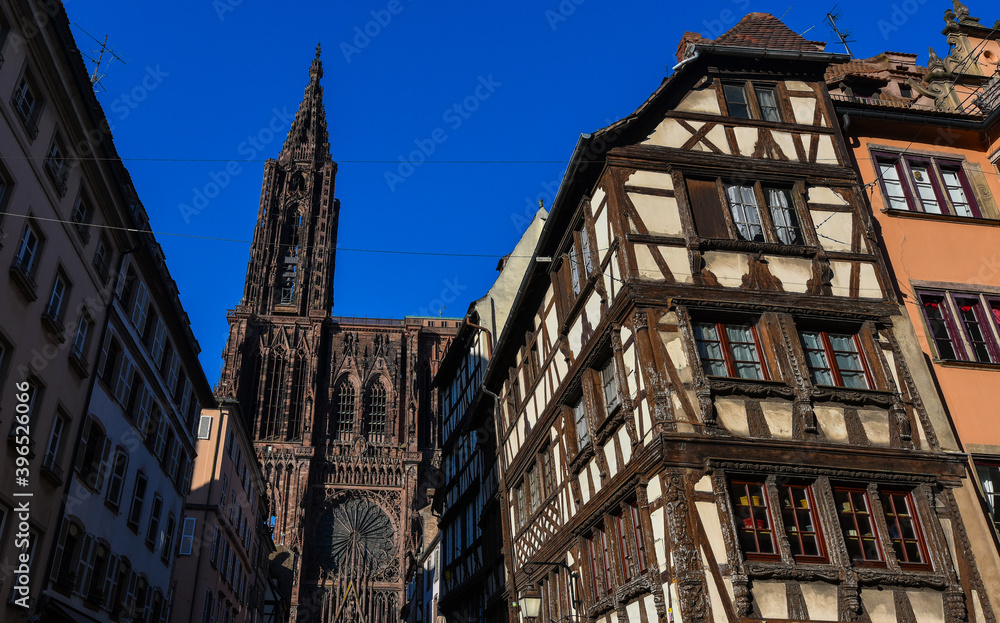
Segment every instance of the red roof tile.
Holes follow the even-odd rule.
[[[826,43],[807,40],[790,29],[782,22],[771,14],[758,12],[746,15],[739,23],[716,39],[714,43],[721,45],[803,51],[823,51]]]

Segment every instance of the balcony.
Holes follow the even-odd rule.
[[[110,276],[105,260],[100,256],[95,256],[93,262],[93,266],[97,272],[97,273],[102,284],[107,284]]]
[[[22,121],[28,134],[30,139],[33,140],[37,137],[38,131],[34,116],[34,104],[19,90],[15,90],[11,100],[11,105]]]
[[[992,76],[992,77],[980,90],[974,101],[975,105],[985,114],[990,114],[1000,107],[1000,69]]]
[[[42,321],[50,335],[60,343],[64,343],[66,339],[65,330],[65,326],[60,316],[58,309],[54,309],[50,303],[41,316]]]
[[[68,173],[68,166],[63,158],[47,157],[44,162],[44,166],[60,197],[64,196],[67,190],[66,181]]]
[[[57,463],[56,457],[51,454],[47,454],[44,459],[41,468],[41,473],[58,487],[63,484],[64,471]]]
[[[10,268],[10,273],[14,281],[18,286],[29,302],[31,302],[37,299],[37,285],[31,273],[30,267],[21,256],[16,256]]]
[[[76,371],[80,373],[82,377],[86,378],[89,374],[89,365],[85,359],[85,357],[78,345],[74,344],[69,354],[69,361]]]

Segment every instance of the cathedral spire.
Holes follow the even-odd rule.
[[[323,90],[320,84],[323,73],[321,54],[321,45],[316,46],[316,55],[309,69],[310,82],[305,89],[304,97],[293,121],[279,156],[279,161],[312,161],[321,163],[331,161],[329,142],[325,111],[323,103]]]

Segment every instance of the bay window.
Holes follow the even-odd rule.
[[[873,386],[858,336],[854,334],[847,334],[822,331],[801,331],[800,335],[812,381],[818,385],[845,387],[857,389],[868,389]]]
[[[759,344],[756,328],[747,324],[732,324],[696,322],[693,326],[699,354],[705,375],[756,380],[765,380],[769,378],[766,367],[762,363],[764,359]]]

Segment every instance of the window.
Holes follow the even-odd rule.
[[[355,391],[353,385],[348,381],[345,380],[341,382],[338,392],[336,418],[334,424],[330,433],[334,440],[344,441],[348,441],[353,434],[354,422]]]
[[[24,125],[31,139],[36,138],[38,132],[37,121],[40,115],[41,106],[41,102],[38,98],[27,76],[23,76],[12,96],[11,103],[12,106]]]
[[[1000,352],[993,331],[1000,318],[1000,299],[995,300],[976,294],[918,291],[917,295],[927,325],[929,341],[933,341],[938,358],[946,360],[973,361],[984,363],[1000,363]]]
[[[615,373],[615,361],[613,355],[605,363],[600,371],[600,378],[606,411],[606,415],[610,415],[619,406],[621,399]]]
[[[921,534],[913,498],[910,492],[882,490],[880,494],[881,501],[888,531],[889,540],[892,546],[899,564],[903,567],[929,567],[929,560]]]
[[[734,480],[730,486],[734,509],[734,517],[740,546],[747,558],[760,558],[771,559],[779,557],[776,545],[766,489],[764,483],[759,481],[746,481]]]
[[[37,267],[37,260],[41,244],[41,237],[33,223],[27,222],[20,238],[12,267],[23,276],[29,278],[33,278]]]
[[[727,110],[731,117],[747,119],[759,119],[776,122],[782,122],[777,99],[776,86],[748,82],[723,84],[723,92]]]
[[[762,366],[763,357],[755,327],[748,325],[696,322],[693,326],[698,349],[705,375],[758,380],[765,380],[769,378],[766,367]]]
[[[639,573],[646,573],[648,566],[647,557],[644,537],[641,522],[641,517],[639,509],[636,504],[629,504],[628,507],[631,520],[633,536],[637,553],[637,564]]]
[[[798,208],[799,194],[793,192],[787,187],[750,182],[741,184],[730,184],[721,179],[704,180],[687,179],[688,198],[698,235],[707,238],[732,239],[763,243],[794,245],[805,245]]]
[[[861,353],[860,342],[857,335],[810,331],[801,331],[800,334],[808,366],[813,382],[818,385],[855,388],[856,389],[869,389],[872,385],[865,361]]]
[[[79,524],[64,518],[56,548],[52,569],[51,578],[58,587],[71,590],[76,581],[76,566],[80,556],[83,539],[85,532]]]
[[[160,516],[162,509],[162,498],[159,494],[155,494],[152,505],[146,533],[145,542],[147,548],[154,552],[158,544]]]
[[[161,561],[164,563],[169,565],[170,559],[173,553],[173,544],[174,532],[176,525],[176,520],[172,512],[168,516],[163,537],[163,545],[161,553]]]
[[[106,501],[109,506],[117,510],[120,504],[125,480],[127,474],[128,458],[128,454],[123,448],[119,447],[116,452],[112,467],[110,481],[106,497]]]
[[[535,511],[540,507],[542,499],[539,483],[539,478],[538,471],[535,465],[533,465],[527,470],[526,477],[529,484],[530,504],[531,513]]]
[[[73,343],[70,354],[75,357],[86,366],[86,354],[89,349],[89,344],[93,329],[93,322],[85,312],[80,315]]]
[[[4,167],[0,166],[0,223],[3,223],[3,213],[6,212],[14,186],[12,179],[7,171]]]
[[[982,217],[971,187],[962,166],[962,161],[953,161],[927,156],[904,156],[896,154],[876,153],[875,157],[882,187],[888,209],[978,218]]]
[[[52,322],[62,325],[62,318],[66,305],[66,300],[69,294],[69,287],[67,279],[60,269],[56,274],[44,315],[49,318]]]
[[[518,527],[523,527],[527,522],[527,516],[528,510],[527,506],[528,502],[525,498],[524,485],[521,483],[514,487],[514,498],[517,514],[517,523]]]
[[[884,565],[884,556],[874,521],[870,497],[865,489],[840,486],[834,486],[834,498],[841,527],[851,561],[857,564],[871,564]]]
[[[137,532],[139,527],[147,484],[147,477],[141,472],[137,474],[134,485],[132,502],[131,503],[127,522],[130,528]]]
[[[82,429],[77,455],[77,462],[75,468],[82,480],[90,487],[99,491],[103,488],[104,477],[111,448],[111,441],[107,436],[103,427],[99,421],[92,416],[86,419]]]
[[[179,555],[189,555],[192,553],[194,541],[194,536],[196,527],[197,519],[193,517],[186,517],[183,524],[181,537],[179,545]]]
[[[812,489],[809,484],[797,483],[782,483],[777,485],[783,527],[790,546],[792,557],[799,562],[826,562],[826,554]]]
[[[375,382],[369,387],[368,404],[368,435],[369,441],[376,443],[380,443],[385,441],[387,422],[387,409],[386,390],[379,382]]]
[[[556,479],[553,452],[553,447],[550,446],[543,449],[540,454],[542,469],[541,475],[542,477],[542,486],[545,496],[550,496],[555,493],[556,483]]]
[[[102,283],[107,284],[109,277],[109,269],[111,258],[111,246],[106,236],[102,234],[98,241],[93,261],[93,265]]]
[[[976,461],[976,468],[989,516],[995,528],[1000,531],[1000,463],[984,462]]]
[[[66,416],[60,412],[55,417],[49,441],[43,461],[42,468],[61,480],[62,470],[58,465],[62,444],[62,439],[64,434]]]
[[[65,149],[61,145],[60,140],[57,135],[53,140],[46,154],[43,164],[59,195],[64,195],[66,191],[66,179],[68,175],[69,167]]]
[[[581,396],[572,407],[573,416],[575,424],[577,445],[578,451],[582,450],[590,444],[590,434],[587,421],[584,400]]]
[[[71,214],[71,220],[74,224],[77,232],[84,244],[88,243],[90,236],[90,231],[89,224],[93,216],[93,209],[89,200],[81,193],[75,202],[73,210]]]
[[[199,423],[197,437],[200,440],[207,440],[211,438],[213,417],[204,415],[199,418]]]

